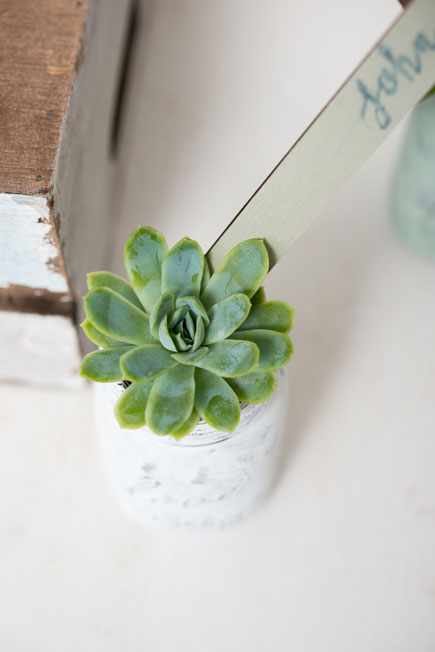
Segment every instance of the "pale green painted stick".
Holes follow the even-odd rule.
[[[268,246],[271,267],[277,262],[334,197],[340,188],[363,164],[406,114],[435,83],[435,0],[414,0],[326,106],[250,199],[211,248],[206,258],[215,270],[228,252],[239,242],[248,238],[263,238]]]

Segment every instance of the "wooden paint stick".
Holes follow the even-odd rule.
[[[435,83],[435,0],[414,0],[338,91],[253,195],[208,252],[207,257],[214,270],[232,247],[242,240],[255,237],[264,239],[268,247],[271,268],[330,202],[345,183],[363,164],[407,113]]]

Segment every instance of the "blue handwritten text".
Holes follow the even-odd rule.
[[[363,100],[360,115],[364,120],[369,109],[373,109],[376,122],[380,129],[386,129],[391,121],[391,116],[383,101],[385,95],[394,95],[397,91],[401,77],[411,82],[422,72],[422,55],[430,51],[435,51],[435,29],[432,40],[422,31],[417,34],[412,45],[412,53],[410,57],[403,54],[395,55],[390,47],[384,44],[379,45],[378,52],[390,64],[390,68],[384,67],[377,78],[377,87],[375,91],[371,91],[361,79],[357,79],[357,88]]]

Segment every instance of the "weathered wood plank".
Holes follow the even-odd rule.
[[[57,243],[46,200],[41,197],[11,194],[0,194],[0,258],[1,262],[0,275],[0,287],[6,287],[9,283],[37,288],[43,288],[49,291],[68,293],[68,287]],[[22,251],[27,252],[24,259]]]
[[[130,1],[120,0],[116,3],[93,1],[89,3],[75,0],[21,0],[14,2],[0,0],[0,314],[0,333],[7,350],[2,351],[0,365],[0,380],[75,384],[80,357],[75,323],[76,299],[83,293],[86,271],[102,266],[108,233],[107,222],[109,195],[114,166],[110,151],[114,108],[118,102],[117,93]]]
[[[61,127],[66,113],[75,68],[80,65],[79,47],[86,13],[87,1],[65,0],[15,0],[0,0],[0,132],[1,151],[0,162],[0,192],[31,194],[48,194],[52,183]]]
[[[8,194],[1,193],[0,201],[0,310],[10,310],[43,314],[61,314],[73,318],[73,299],[69,289],[55,231],[50,216],[50,211],[46,198],[28,195]]]
[[[129,21],[135,6],[134,0],[117,0],[117,2],[90,2],[85,31],[82,40],[82,62],[75,79],[63,131],[54,178],[52,211],[60,240],[69,282],[73,295],[80,300],[86,291],[86,272],[107,267],[107,258],[113,236],[110,221],[112,198],[111,189],[119,171],[113,155],[113,129],[119,102],[120,80],[125,52],[128,47]],[[76,305],[78,322],[83,318],[81,299]],[[89,350],[90,342],[79,332],[83,349]]]
[[[74,323],[70,318],[60,315],[44,315],[9,311],[0,313],[0,327],[2,344],[0,348],[0,381],[5,382],[25,382],[29,384],[44,385],[67,388],[74,388],[82,385],[82,380],[78,375],[80,356]]]

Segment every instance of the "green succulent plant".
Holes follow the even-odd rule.
[[[130,283],[110,272],[94,272],[87,276],[89,291],[83,299],[87,319],[81,324],[85,333],[100,349],[86,355],[81,364],[81,375],[96,382],[125,381],[126,388],[115,405],[115,415],[122,428],[138,428],[146,425],[157,434],[181,437],[191,432],[201,418],[219,431],[233,431],[240,420],[240,402],[260,403],[268,399],[275,390],[277,382],[275,372],[289,361],[293,348],[287,333],[293,325],[294,311],[283,301],[267,301],[262,284],[268,272],[269,262],[266,247],[261,239],[246,240],[232,249],[215,273],[210,276],[208,264],[197,242],[184,237],[169,252],[163,235],[151,227],[139,227],[127,240],[124,251],[124,263]]]

